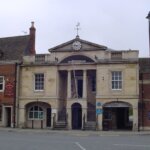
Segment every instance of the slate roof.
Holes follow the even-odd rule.
[[[18,36],[10,37],[0,38],[0,61],[3,60],[21,60],[23,56],[24,55],[28,53],[28,51],[30,35],[27,35],[23,36]]]
[[[140,72],[145,72],[150,73],[150,58],[139,58],[139,66]]]

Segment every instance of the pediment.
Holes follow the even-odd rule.
[[[78,37],[77,37],[74,39],[59,45],[48,50],[51,52],[59,52],[68,51],[66,52],[73,51],[90,51],[101,50],[105,50],[108,48],[105,46],[97,44],[84,40],[83,40]],[[77,43],[77,47],[75,47],[76,45]]]

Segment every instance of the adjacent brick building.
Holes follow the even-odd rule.
[[[139,58],[139,95],[140,93],[139,98],[139,124],[140,130],[150,130],[150,58]]]
[[[17,118],[16,117],[16,113],[17,105],[16,105],[18,85],[18,74],[19,66],[22,61],[23,56],[26,55],[34,55],[35,53],[35,32],[34,23],[32,23],[32,25],[30,29],[30,33],[29,35],[0,38],[0,126],[13,127],[15,126]]]

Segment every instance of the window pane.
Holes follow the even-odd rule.
[[[34,106],[34,111],[38,111],[38,106]]]
[[[3,86],[4,85],[0,84],[0,90],[3,90]]]
[[[0,83],[3,83],[3,77],[0,77]]]
[[[39,119],[43,119],[43,112],[39,112]]]
[[[38,119],[38,111],[35,111],[34,114],[34,118],[37,119]]]
[[[40,73],[42,74],[35,74],[35,90],[43,90],[44,88],[44,74]]]
[[[32,119],[33,117],[33,112],[29,112],[29,118]]]
[[[0,121],[2,121],[2,106],[0,106]]]
[[[113,71],[112,74],[112,89],[122,89],[122,72],[120,71]]]

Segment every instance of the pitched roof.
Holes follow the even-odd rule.
[[[72,49],[72,44],[74,41],[78,41],[85,45],[86,45],[86,49],[83,48],[85,47],[80,48],[83,50],[105,50],[108,48],[105,46],[94,43],[81,39],[78,37],[76,37],[76,38],[69,41],[61,44],[52,48],[49,49],[50,52],[59,51],[71,51]],[[88,49],[87,46],[91,47]]]
[[[0,60],[21,60],[23,55],[28,53],[28,51],[30,35],[27,35],[23,36],[18,36],[10,37],[0,38]]]

